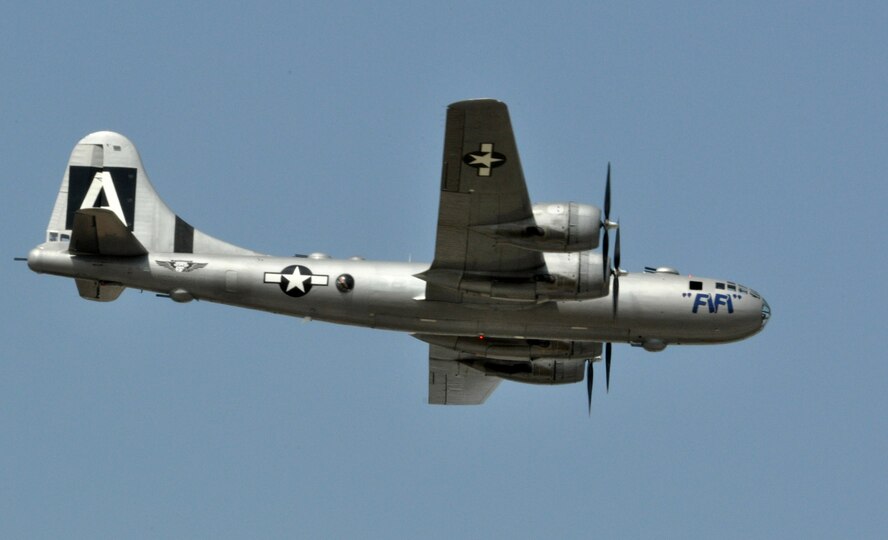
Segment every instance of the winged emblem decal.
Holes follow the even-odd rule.
[[[203,263],[184,260],[171,260],[167,261],[159,260],[154,261],[161,266],[178,273],[188,272],[205,267],[209,263]]]

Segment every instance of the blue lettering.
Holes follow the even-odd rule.
[[[702,293],[698,293],[695,298],[694,304],[692,310],[693,313],[697,313],[699,307],[708,305],[711,313],[712,311],[711,300],[708,294]]]
[[[727,306],[727,299],[728,299],[727,295],[721,294],[716,294],[715,297],[715,311],[713,312],[717,313],[718,311],[718,306],[723,305]]]
[[[732,314],[734,312],[732,299],[730,295],[720,294],[715,294],[715,310],[714,312],[718,313],[718,306],[726,306],[729,314]]]
[[[718,293],[720,294],[711,295],[707,293],[697,293],[694,302],[692,309],[692,313],[698,313],[698,308],[705,306],[707,307],[709,313],[718,313],[719,306],[725,306],[730,315],[734,312],[732,297],[729,295]]]

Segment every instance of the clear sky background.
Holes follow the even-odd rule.
[[[883,2],[697,3],[382,2],[242,3],[16,2],[0,17],[0,159],[2,163],[2,359],[0,363],[0,538],[485,537],[884,537],[888,528],[888,365],[885,361],[885,218],[888,129],[888,10]],[[428,260],[432,259],[446,104],[471,97],[495,97],[508,102],[532,199],[601,203],[607,161],[614,169],[614,214],[621,219],[624,268],[671,265],[686,273],[729,279],[754,287],[769,300],[775,314],[764,332],[744,342],[716,347],[672,347],[659,354],[617,345],[610,395],[599,377],[590,419],[583,384],[544,388],[505,382],[481,408],[427,406],[427,346],[405,335],[329,325],[198,302],[182,305],[131,290],[110,305],[82,301],[70,280],[34,274],[13,259],[41,242],[69,153],[80,137],[102,128],[120,131],[135,141],[154,186],[174,210],[200,229],[234,243],[274,254],[323,251],[337,257]]]

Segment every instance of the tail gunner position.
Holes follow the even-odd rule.
[[[586,380],[590,404],[594,363],[604,358],[609,387],[612,343],[629,343],[656,352],[671,344],[718,344],[744,339],[762,330],[771,312],[767,302],[755,290],[727,280],[683,277],[670,268],[647,268],[642,274],[621,270],[619,225],[610,220],[610,166],[603,208],[571,202],[530,203],[506,104],[488,99],[457,102],[448,107],[435,255],[431,264],[332,259],[322,254],[291,257],[268,256],[221,241],[199,231],[172,212],[154,191],[133,143],[114,132],[96,132],[80,140],[71,154],[43,243],[29,253],[28,264],[32,271],[74,278],[79,294],[90,301],[114,301],[126,287],[152,291],[180,303],[196,299],[343,324],[404,331],[429,344],[429,402],[436,404],[482,404],[503,378],[524,383],[559,384]],[[615,231],[612,265],[609,232]]]

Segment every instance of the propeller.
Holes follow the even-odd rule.
[[[611,200],[611,164],[608,162],[604,203],[604,214],[602,222],[603,233],[602,244],[603,276],[605,280],[613,276],[612,310],[613,317],[616,318],[619,290],[619,277],[623,272],[620,267],[621,259],[620,224],[610,220]],[[606,391],[609,392],[609,388],[612,357],[612,343],[608,341],[605,345],[604,355],[606,376]],[[589,411],[591,415],[591,398],[593,383],[593,362],[590,358],[587,367],[587,396]],[[614,248],[614,266],[609,268],[607,264],[610,249],[609,234],[609,229],[617,229]]]
[[[604,216],[601,225],[603,229],[602,248],[602,260],[607,263],[610,250],[609,233],[609,229],[617,229],[614,251],[614,267],[612,268],[603,265],[603,276],[604,280],[608,280],[612,275],[614,279],[613,290],[613,316],[616,317],[619,287],[619,277],[622,273],[620,266],[620,239],[619,222],[614,222],[610,220],[611,199],[611,164],[608,162],[606,181],[606,186],[604,202]]]

